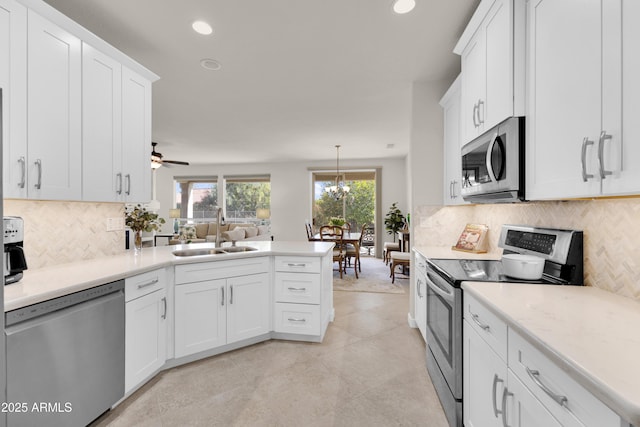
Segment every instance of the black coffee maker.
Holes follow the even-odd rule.
[[[3,217],[4,243],[4,283],[5,285],[17,282],[23,277],[23,271],[27,269],[27,264],[23,249],[24,231],[24,223],[22,218],[18,217]]]

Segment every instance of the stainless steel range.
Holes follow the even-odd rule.
[[[503,225],[498,245],[503,249],[503,254],[513,253],[538,256],[544,258],[544,269],[541,279],[523,281],[504,275],[501,260],[427,259],[427,281],[427,368],[446,414],[450,426],[462,427],[462,341],[462,304],[463,294],[460,286],[463,281],[497,282],[522,283],[535,283],[549,285],[583,285],[583,231],[544,228],[513,225]]]

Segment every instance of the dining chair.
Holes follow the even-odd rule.
[[[342,241],[343,237],[343,229],[339,226],[326,225],[321,227],[319,232],[320,236],[320,240],[325,241],[332,241],[336,243],[333,249],[333,262],[338,262],[338,269],[340,274],[340,278],[342,279],[344,270],[345,258],[344,245]]]
[[[305,227],[308,240],[311,241],[314,239],[314,235],[312,226],[309,222],[305,222]]]
[[[375,248],[375,229],[373,225],[365,224],[362,228],[361,244],[360,247],[367,249],[367,255],[371,255],[371,250]]]
[[[358,242],[357,248],[352,244],[346,243],[346,249],[347,265],[350,266],[351,264],[351,258],[355,258],[354,263],[354,268],[357,268],[356,273],[356,277],[358,277],[358,271],[361,272],[361,268],[360,251],[363,246],[363,237],[365,233],[365,228],[368,226],[365,224],[362,228]]]

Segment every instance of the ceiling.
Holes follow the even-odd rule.
[[[416,0],[417,7],[406,15],[397,15],[391,11],[391,0],[132,0],[44,0],[49,4],[162,77],[153,86],[153,138],[165,159],[189,161],[193,164],[273,162],[335,159],[335,144],[341,144],[341,159],[401,157],[409,152],[412,82],[452,81],[459,70],[459,57],[451,51],[480,0]],[[205,36],[195,33],[190,26],[194,20],[206,20],[214,29],[213,35]],[[223,67],[217,71],[203,69],[199,63],[204,58],[219,61]]]

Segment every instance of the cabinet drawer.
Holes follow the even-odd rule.
[[[522,382],[551,413],[564,426],[619,426],[621,421],[620,417],[582,386],[575,381],[562,369],[550,360],[541,352],[517,333],[509,329],[509,367]],[[563,398],[567,399],[562,405],[557,401]]]
[[[321,324],[320,317],[320,306],[316,305],[281,303],[275,303],[275,332],[309,335],[320,335],[320,328]]]
[[[188,283],[247,275],[261,273],[269,272],[269,257],[254,257],[240,260],[228,260],[189,264],[179,265],[175,267],[175,284]]]
[[[275,302],[299,303],[314,304],[320,304],[320,287],[321,285],[320,274],[309,274],[293,273],[277,272],[275,275]]]
[[[166,273],[165,269],[160,269],[125,278],[125,300],[127,302],[165,287],[166,279]]]
[[[467,319],[471,326],[506,363],[507,360],[507,326],[505,322],[499,318],[492,312],[472,296],[465,292],[464,295],[464,318]]]
[[[281,272],[317,273],[321,272],[321,257],[293,257],[277,256],[275,259],[275,270]]]

